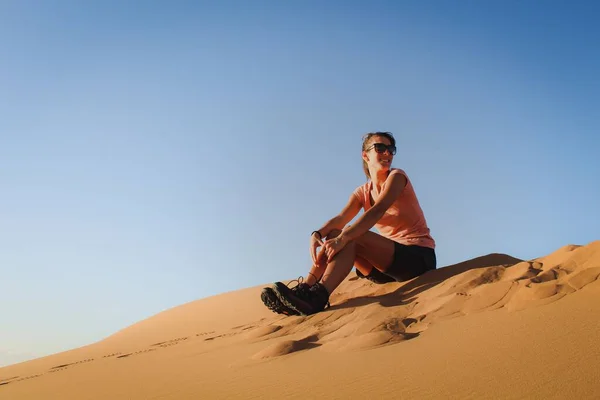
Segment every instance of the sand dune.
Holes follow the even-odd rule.
[[[195,301],[166,311],[124,329],[96,344],[0,369],[0,399],[258,399],[284,396],[291,398],[557,398],[600,398],[600,279],[600,240],[583,246],[569,245],[538,259],[520,260],[505,254],[491,254],[432,271],[409,282],[377,285],[351,274],[331,297],[331,308],[310,317],[289,317],[273,314],[262,305],[259,296],[262,285]]]

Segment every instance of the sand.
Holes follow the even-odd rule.
[[[262,285],[191,302],[163,312],[124,329],[98,343],[0,369],[0,399],[256,399],[275,398],[380,399],[565,399],[600,399],[600,240],[582,246],[567,245],[544,257],[523,261],[504,254],[492,254],[432,271],[409,282],[377,285],[351,274],[332,296],[330,308],[315,315],[286,317],[268,311],[259,300]]]

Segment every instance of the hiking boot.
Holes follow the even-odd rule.
[[[310,287],[309,291],[300,293],[295,292],[285,285],[280,282],[276,282],[273,288],[278,298],[283,305],[289,309],[294,310],[299,315],[310,315],[322,311],[329,306],[329,294],[326,288],[321,283],[317,283]]]
[[[274,291],[271,287],[267,287],[262,289],[261,295],[261,299],[267,308],[276,313],[290,316],[299,314],[296,311],[285,306],[279,299]]]
[[[261,299],[267,308],[276,313],[290,316],[293,315],[300,315],[297,311],[288,307],[283,303],[281,301],[272,287],[265,287],[261,293]],[[302,282],[303,278],[301,276],[300,278],[291,282],[286,286],[280,282],[275,283],[280,284],[284,286],[298,297],[304,297],[309,291],[311,287],[307,284]],[[297,285],[292,288],[288,286],[293,282],[297,282]]]

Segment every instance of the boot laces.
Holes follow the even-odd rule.
[[[311,287],[306,283],[304,282],[304,278],[305,277],[301,276],[300,277],[289,282],[287,285],[297,296],[301,297],[305,297],[309,292]],[[292,286],[291,285],[295,283],[295,284],[296,285]]]

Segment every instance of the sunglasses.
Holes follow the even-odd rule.
[[[383,143],[376,143],[365,150],[368,151],[373,148],[374,148],[377,153],[383,153],[387,150],[390,154],[395,155],[396,153],[396,146],[392,145],[387,145]]]

